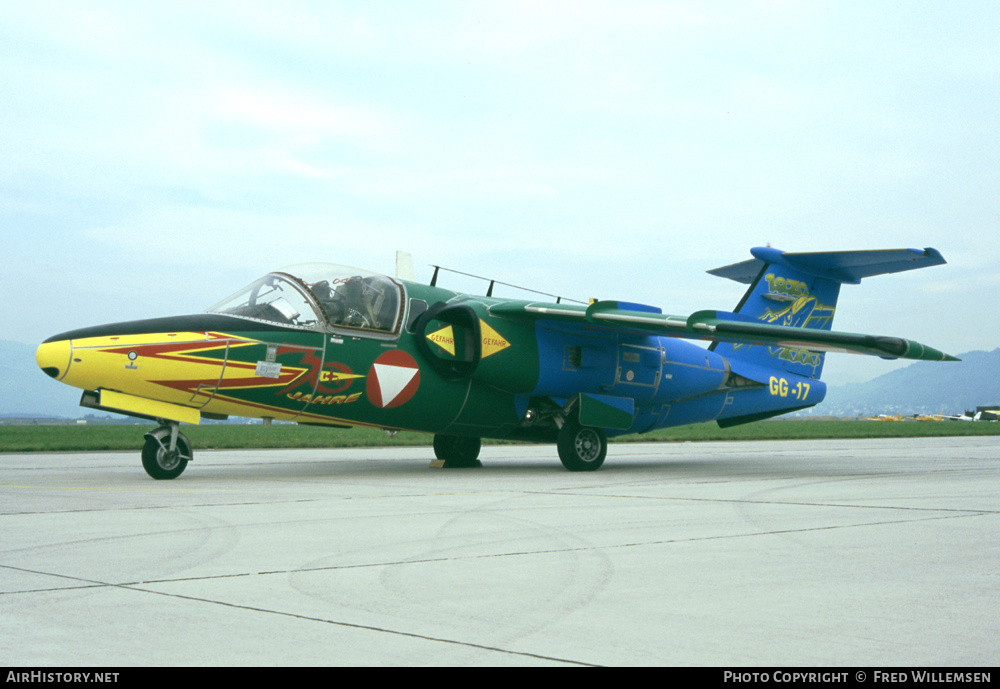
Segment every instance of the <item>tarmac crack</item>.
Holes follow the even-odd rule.
[[[996,513],[990,511],[970,512],[963,514],[948,514],[939,516],[863,522],[859,523],[771,530],[734,534],[728,534],[598,545],[478,554],[472,555],[426,558],[301,568],[293,568],[158,579],[114,583],[8,565],[0,565],[0,569],[6,569],[85,582],[86,585],[70,587],[55,587],[15,591],[0,592],[0,596],[104,587],[116,587],[140,590],[141,586],[262,576],[287,575],[343,570],[466,561],[511,557],[517,557],[656,546],[689,543],[827,531],[985,516],[992,516]]]
[[[295,619],[332,625],[347,628],[387,634],[437,643],[442,643],[492,652],[565,664],[590,667],[598,667],[599,665],[586,662],[503,648],[470,642],[375,626],[311,616],[277,610],[268,609],[173,593],[161,592],[143,588],[126,586],[127,589],[186,600],[224,606],[231,608],[281,616]]]
[[[135,583],[112,583],[6,565],[0,565],[0,568],[62,578],[87,583],[87,585],[70,587],[36,590],[31,593],[49,591],[58,592],[97,588],[113,588],[236,609],[331,625],[339,627],[392,635],[431,642],[449,644],[474,649],[564,664],[591,667],[599,667],[595,664],[576,660],[520,651],[466,641],[346,621],[306,615],[285,611],[245,605],[207,598],[154,590],[144,587],[154,583],[164,583],[202,579],[214,579],[229,576],[254,576],[249,574],[233,575]],[[299,570],[292,570],[288,573],[293,573]]]
[[[538,495],[569,496],[592,498],[611,498],[618,499],[721,503],[814,507],[825,507],[878,510],[891,510],[925,512],[953,512],[968,516],[972,516],[992,514],[1000,514],[1000,510],[980,509],[967,509],[944,507],[913,507],[890,505],[851,504],[828,502],[806,502],[775,500],[762,500],[714,498],[701,498],[631,495],[603,494],[554,491],[529,491],[528,493]]]
[[[286,576],[307,573],[374,567],[388,567],[425,564],[449,561],[468,561],[498,558],[536,556],[559,553],[661,546],[682,543],[764,537],[785,534],[840,530],[996,515],[991,511],[966,511],[962,514],[940,514],[933,516],[917,516],[907,519],[872,520],[860,523],[758,531],[736,534],[730,533],[695,537],[637,541],[637,542],[492,553],[473,555],[325,566],[308,568],[290,568],[261,571],[114,583],[66,574],[4,564],[0,564],[1,569],[52,577],[74,582],[73,586],[40,588],[29,590],[0,592],[0,597],[42,593],[64,593],[89,589],[110,588],[183,600],[339,627],[457,646],[489,652],[562,664],[591,666],[595,664],[582,661],[517,650],[468,641],[355,622],[249,605],[174,592],[155,590],[153,586],[212,580],[280,575]]]

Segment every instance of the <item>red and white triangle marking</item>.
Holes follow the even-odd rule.
[[[393,350],[383,354],[373,363],[367,379],[366,390],[368,398],[374,406],[385,408],[391,408],[400,406],[410,400],[418,389],[420,380],[418,365],[411,355],[401,350]]]

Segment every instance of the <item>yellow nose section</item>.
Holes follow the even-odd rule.
[[[41,344],[36,351],[36,361],[44,373],[57,380],[64,378],[70,367],[72,349],[70,340],[57,340]]]

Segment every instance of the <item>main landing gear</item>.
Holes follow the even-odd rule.
[[[184,471],[188,463],[193,457],[190,441],[179,430],[179,424],[175,422],[166,422],[162,426],[144,435],[146,439],[142,452],[142,464],[147,473],[153,478],[159,480],[167,480],[176,478]]]
[[[570,471],[594,471],[601,467],[607,454],[607,438],[605,433],[602,429],[583,426],[575,419],[567,418],[558,432],[557,445],[560,459],[565,468]]]
[[[445,466],[451,468],[465,468],[482,466],[478,458],[481,448],[481,439],[477,437],[469,437],[442,435],[434,435],[433,445],[436,458],[445,462]]]
[[[558,431],[557,440],[558,453],[563,466],[570,471],[595,471],[601,467],[606,457],[608,445],[605,430],[598,428],[583,426],[574,419],[566,419]],[[444,461],[447,468],[481,467],[478,458],[481,448],[481,438],[439,435],[434,436],[434,450],[436,458]]]

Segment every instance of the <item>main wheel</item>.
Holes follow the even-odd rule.
[[[182,434],[178,432],[176,446],[172,452],[169,448],[171,431],[170,427],[161,427],[145,435],[146,439],[142,452],[142,464],[147,473],[153,478],[159,480],[167,480],[177,478],[185,469],[188,462],[193,456],[189,440]]]
[[[477,437],[471,437],[440,435],[435,435],[433,444],[435,455],[438,459],[444,460],[449,467],[476,467],[481,466],[478,457],[481,450],[481,439]]]
[[[561,461],[565,468],[571,471],[595,471],[604,463],[607,451],[607,441],[606,434],[602,429],[582,426],[576,420],[567,420],[559,432],[557,440],[558,453]]]

